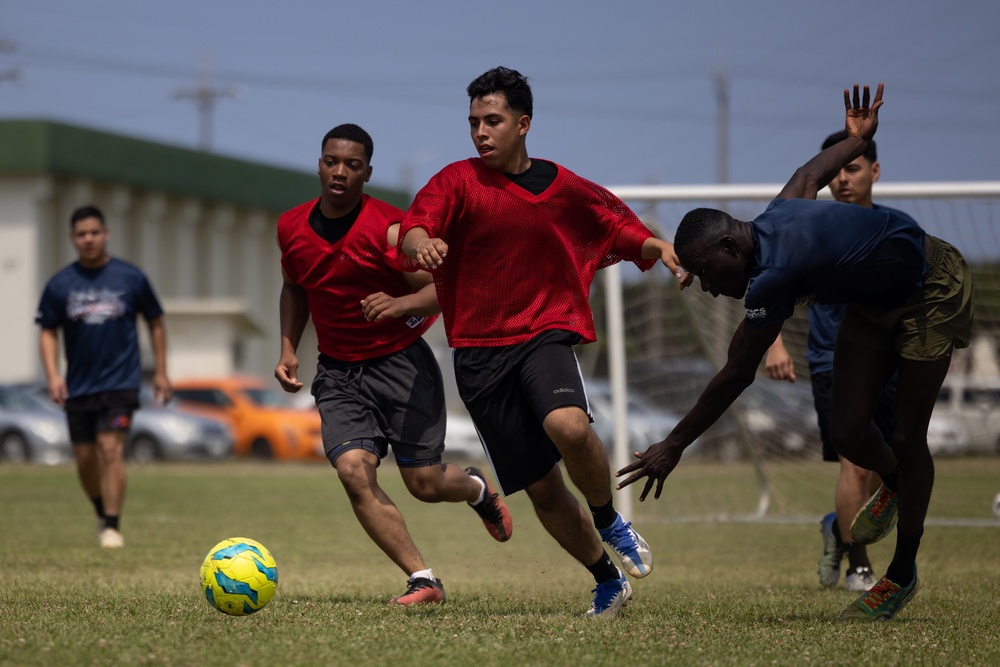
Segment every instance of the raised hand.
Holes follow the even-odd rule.
[[[863,97],[859,98],[859,87],[856,83],[853,88],[853,99],[848,89],[844,89],[844,97],[846,113],[845,129],[848,135],[858,137],[869,142],[875,134],[878,124],[878,109],[882,106],[883,84],[879,82],[874,101],[870,106],[870,91],[867,85],[863,87]]]

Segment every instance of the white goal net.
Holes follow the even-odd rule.
[[[601,271],[591,298],[599,328],[599,343],[581,347],[578,353],[588,375],[608,377],[613,391],[627,385],[628,408],[622,391],[616,393],[615,470],[633,459],[630,453],[664,437],[671,421],[686,413],[724,359],[733,332],[743,316],[742,302],[725,298],[713,299],[696,284],[682,294],[662,266],[643,274],[629,264]],[[665,487],[666,502],[657,503],[655,511],[671,517],[813,517],[831,510],[837,465],[823,463],[805,355],[807,331],[806,308],[801,306],[783,328],[784,342],[795,360],[797,383],[771,381],[764,372],[725,417],[689,449]],[[1000,448],[1000,182],[875,184],[874,200],[909,213],[929,233],[951,242],[964,254],[975,274],[976,318],[972,347],[957,352],[932,423],[929,442],[936,457],[950,457],[949,466],[969,469],[955,488],[936,489],[929,516],[952,520],[991,520],[990,500],[1000,489],[995,470],[982,466],[983,457],[997,458]],[[672,241],[678,221],[692,208],[706,206],[723,209],[738,219],[753,220],[782,187],[778,185],[712,185],[708,186],[643,186],[611,188],[662,238]],[[958,517],[948,507],[955,494],[984,494],[981,517]],[[703,474],[711,474],[714,484],[685,484]],[[627,494],[618,503],[632,504]]]

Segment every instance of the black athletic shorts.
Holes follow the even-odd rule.
[[[390,444],[399,467],[422,467],[440,463],[444,445],[446,418],[444,390],[440,368],[430,348],[422,338],[398,353],[362,362],[342,362],[321,354],[312,389],[322,420],[322,434],[325,452],[332,464],[345,451],[361,448],[375,453],[380,459],[386,456]]]
[[[560,330],[544,332],[522,344],[498,347],[458,348],[454,350],[454,362],[459,392],[477,428],[501,489],[505,495],[518,491],[545,476],[560,459],[561,455],[542,427],[542,421],[553,409],[571,405],[580,407],[592,418],[580,368],[572,346],[582,340],[578,334]]]
[[[65,406],[71,443],[75,445],[95,444],[98,432],[127,432],[131,426],[133,413],[139,406],[139,390],[120,390],[93,394],[67,399]]]
[[[811,374],[813,398],[823,447],[823,460],[835,462],[839,460],[838,454],[832,442],[830,435],[830,421],[832,413],[832,372]],[[883,390],[873,418],[874,423],[878,427],[886,441],[891,446],[893,439],[895,398],[897,381],[894,377]]]

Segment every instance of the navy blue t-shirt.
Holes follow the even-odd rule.
[[[136,321],[140,312],[147,322],[162,317],[163,311],[150,283],[142,271],[128,262],[112,258],[106,265],[95,269],[82,267],[77,261],[66,267],[52,277],[43,291],[35,321],[44,329],[62,329],[68,366],[66,380],[69,397],[74,398],[101,392],[139,389],[141,382],[141,367]]]
[[[809,334],[806,355],[811,374],[833,372],[833,358],[838,331],[846,309],[846,304],[815,304],[809,306],[808,312]],[[891,208],[873,204],[873,210],[890,212],[895,215],[905,216],[906,214]]]
[[[771,326],[791,317],[796,303],[838,303],[865,302],[892,305],[901,303],[917,288],[922,286],[926,265],[924,242],[925,233],[914,220],[904,213],[888,209],[873,209],[831,201],[775,198],[763,213],[750,223],[756,250],[756,263],[752,270],[745,302],[747,322],[753,326]]]

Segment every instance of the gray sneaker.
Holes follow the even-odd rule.
[[[835,587],[839,581],[841,564],[844,554],[842,541],[833,533],[833,524],[836,519],[836,512],[831,512],[823,517],[821,521],[821,532],[823,540],[823,551],[818,562],[818,572],[821,586],[828,588]]]

